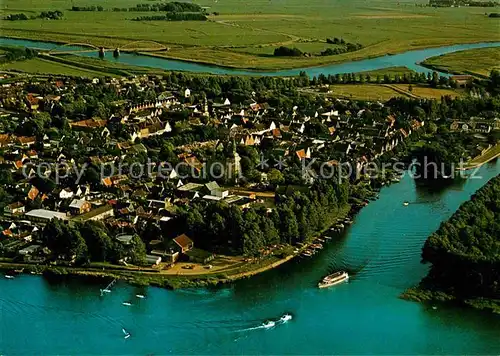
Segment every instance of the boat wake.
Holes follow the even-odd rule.
[[[283,314],[279,319],[275,320],[267,320],[260,325],[258,326],[237,330],[237,332],[241,332],[248,331],[263,329],[272,329],[278,326],[286,323],[291,320],[293,318],[291,314],[287,313]]]

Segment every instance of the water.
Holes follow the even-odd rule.
[[[428,58],[463,50],[500,46],[500,42],[489,42],[487,43],[480,43],[464,44],[409,51],[399,54],[385,56],[318,67],[313,67],[287,70],[271,71],[259,71],[241,70],[182,61],[125,53],[120,54],[119,59],[115,59],[108,53],[105,60],[117,61],[121,63],[138,66],[158,68],[167,70],[197,72],[217,74],[248,75],[273,76],[291,76],[298,75],[302,70],[310,76],[316,76],[320,74],[329,75],[375,70],[399,66],[405,66],[417,72],[427,73],[431,70],[417,64]],[[0,45],[14,45],[49,50],[60,46],[51,42],[33,41],[0,37]],[[84,47],[72,46],[66,46],[61,49],[65,51],[88,49]],[[97,57],[97,52],[75,53],[75,54],[88,57]]]
[[[479,172],[484,179],[469,179],[441,190],[432,191],[417,187],[409,177],[381,191],[380,198],[361,211],[350,228],[313,259],[289,263],[279,268],[223,288],[170,291],[154,288],[133,287],[121,282],[112,287],[112,293],[99,297],[99,291],[106,283],[97,285],[78,281],[60,283],[50,282],[38,276],[23,275],[13,280],[0,279],[0,354],[143,354],[451,354],[500,354],[500,316],[474,310],[438,304],[427,305],[402,300],[397,297],[407,288],[416,284],[427,272],[427,266],[420,263],[421,248],[427,236],[432,232],[481,186],[500,172],[500,160],[482,167]],[[316,283],[325,275],[339,269],[347,269],[352,277],[349,283],[322,290],[316,289]],[[264,320],[276,320],[286,312],[293,313],[293,320],[269,329],[259,327]],[[122,328],[132,335],[125,340]],[[131,306],[122,306],[123,301],[131,301]],[[404,200],[412,203],[407,207],[403,207]],[[144,299],[136,298],[137,294],[145,295]]]

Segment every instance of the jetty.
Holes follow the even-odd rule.
[[[111,292],[111,288],[117,281],[117,279],[115,279],[109,283],[104,289],[100,289],[100,296],[103,296],[105,292],[106,293],[110,293]]]

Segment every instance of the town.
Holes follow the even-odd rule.
[[[444,135],[466,136],[467,160],[488,153],[497,142],[500,120],[496,117],[480,117],[482,111],[471,105],[471,112],[456,113],[461,99],[442,98],[441,103],[395,98],[388,102],[360,102],[298,92],[296,87],[309,87],[311,92],[323,86],[303,76],[279,79],[205,76],[172,73],[164,75],[88,79],[72,77],[48,78],[4,76],[0,92],[0,207],[4,213],[0,220],[0,263],[39,271],[59,267],[75,267],[99,271],[109,270],[178,276],[205,275],[216,277],[249,273],[296,255],[319,234],[345,218],[353,207],[360,208],[376,197],[379,188],[399,178],[392,169],[370,178],[365,170],[372,163],[395,162],[397,156],[423,144],[439,130]],[[485,98],[463,100],[490,100]]]

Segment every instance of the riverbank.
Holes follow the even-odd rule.
[[[500,227],[498,223],[500,205],[497,200],[500,195],[500,175],[496,175],[477,191],[471,199],[463,203],[456,212],[433,233],[427,239],[422,250],[422,260],[432,265],[426,277],[422,279],[418,286],[409,289],[403,293],[402,298],[420,302],[435,301],[452,302],[494,312],[500,314],[500,295],[498,287],[499,266],[498,245],[500,238]]]
[[[488,311],[493,313],[500,314],[500,299],[476,298],[471,298],[463,299],[448,293],[444,291],[428,289],[422,286],[407,289],[401,296],[402,299],[421,303],[451,303],[460,306],[471,307],[480,310]]]
[[[484,153],[474,158],[468,162],[466,163],[465,167],[459,169],[464,170],[469,170],[479,168],[479,167],[500,157],[500,142],[486,150]]]
[[[194,263],[182,263],[180,268],[163,270],[153,268],[129,267],[106,264],[91,264],[91,266],[85,267],[46,265],[0,261],[0,270],[14,273],[40,274],[50,276],[74,276],[98,278],[111,278],[125,281],[133,285],[154,286],[170,289],[204,287],[230,283],[242,279],[251,277],[276,268],[294,259],[313,244],[315,239],[330,229],[333,224],[348,217],[352,218],[359,210],[351,209],[351,205],[346,205],[332,216],[332,225],[317,234],[299,248],[291,246],[286,247],[276,254],[272,253],[260,259],[239,264],[235,264],[234,268],[230,267],[220,270],[211,271],[200,264],[197,272],[190,274],[191,268],[184,271],[181,267],[198,265]]]
[[[433,70],[455,74],[467,74],[482,78],[487,78],[493,69],[499,69],[500,48],[484,48],[480,49],[459,51],[430,58],[427,59],[419,64]]]

